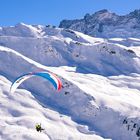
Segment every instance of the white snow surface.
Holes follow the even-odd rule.
[[[37,25],[28,25],[21,23],[13,27],[1,27],[0,38],[0,109],[0,140],[59,140],[100,140],[104,139],[121,140],[138,140],[140,137],[140,81],[140,39],[136,38],[109,38],[111,39],[94,38],[75,31]],[[62,81],[63,85],[61,92],[56,91],[50,83],[43,79],[34,77],[26,81],[12,94],[9,92],[12,82],[19,76],[25,73],[40,70],[48,70],[58,75]],[[43,128],[46,129],[43,132],[39,133],[35,130],[36,123],[41,123]]]
[[[20,90],[17,92],[13,94],[9,93],[9,88],[11,84],[7,79],[2,76],[0,76],[0,109],[1,107],[0,116],[0,129],[1,127],[0,134],[0,139],[3,140],[53,140],[62,139],[66,140],[73,139],[79,140],[84,139],[94,140],[93,139],[100,140],[104,139],[94,134],[94,133],[88,131],[87,126],[81,125],[78,124],[72,121],[70,117],[61,114],[57,112],[47,108],[45,108],[38,103],[33,95],[29,92],[24,90]],[[43,128],[45,129],[42,133],[38,133],[35,129],[35,123],[41,123]]]

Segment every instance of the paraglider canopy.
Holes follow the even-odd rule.
[[[25,74],[18,77],[12,84],[10,90],[11,93],[14,93],[15,91],[21,83],[30,78],[34,76],[38,76],[46,79],[50,82],[51,82],[53,86],[54,86],[56,90],[60,90],[62,86],[62,84],[59,78],[54,74],[50,72],[44,71],[40,71],[42,72],[34,72]]]

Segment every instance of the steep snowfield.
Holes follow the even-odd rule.
[[[100,137],[91,132],[91,134],[88,130],[87,127],[83,125],[79,125],[72,121],[71,118],[61,114],[55,111],[53,111],[47,108],[45,108],[39,104],[31,93],[24,90],[20,90],[17,92],[13,94],[9,93],[9,88],[11,84],[11,82],[10,82],[2,76],[0,76],[0,109],[1,107],[0,116],[0,139],[3,140],[55,140],[59,139],[70,140],[74,139],[78,140],[85,139],[91,140],[96,139],[96,140],[100,140],[104,139]],[[41,123],[43,128],[45,129],[42,133],[38,133],[35,129],[36,122],[37,123]]]
[[[0,135],[2,140],[17,139],[50,139],[55,140],[59,139],[70,140],[110,139],[117,140],[138,140],[140,137],[140,101],[140,76],[139,39],[131,38],[129,40],[129,44],[127,39],[113,38],[106,40],[99,38],[93,38],[83,34],[70,30],[49,27],[20,24],[20,30],[15,27],[6,27],[16,31],[5,33],[0,36],[0,74],[2,75],[0,78],[0,107],[2,108],[0,113],[1,119],[2,130],[0,130]],[[34,78],[24,82],[20,87],[29,90],[18,89],[12,96],[9,92],[9,88],[12,81],[21,74],[27,72],[43,69],[51,71],[58,75],[61,79],[63,84],[63,88],[58,94],[48,82],[40,78]],[[45,130],[43,133],[37,133],[34,127],[36,123],[41,123]],[[25,26],[30,28],[19,37],[19,34]],[[40,35],[38,36],[30,36],[32,33]],[[16,36],[13,32],[17,32]],[[30,35],[28,32],[29,29]]]
[[[49,66],[76,66],[78,72],[90,73],[94,73],[108,76],[111,75],[128,74],[133,72],[139,73],[140,66],[139,59],[133,51],[129,48],[123,45],[124,44],[113,43],[103,39],[90,37],[81,33],[75,32],[71,30],[47,27],[42,26],[38,26],[30,28],[29,25],[19,24],[14,28],[14,32],[20,33],[22,28],[28,27],[30,32],[35,32],[32,28],[36,28],[37,32],[40,32],[40,37],[23,37],[28,36],[28,32],[24,33],[22,36],[18,37],[11,33],[10,36],[4,36],[8,34],[3,33],[0,37],[0,43],[2,46],[6,46],[21,53],[26,56],[42,64]],[[7,27],[8,29],[5,28],[6,32],[11,27]],[[21,26],[18,29],[17,26]],[[43,31],[43,37],[42,33]],[[12,28],[13,31],[13,27]]]

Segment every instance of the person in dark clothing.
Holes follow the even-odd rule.
[[[44,130],[41,126],[41,124],[36,124],[36,126],[35,126],[37,131],[40,132],[43,130]]]

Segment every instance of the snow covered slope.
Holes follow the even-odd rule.
[[[55,28],[42,26],[37,26],[29,27],[32,25],[19,24],[14,27],[16,28],[12,27],[3,28],[7,31],[0,36],[0,43],[2,46],[6,46],[21,53],[30,58],[42,64],[49,66],[63,66],[67,65],[72,66],[76,66],[77,72],[92,73],[96,73],[102,75],[111,75],[128,74],[132,72],[140,73],[140,68],[139,57],[131,49],[126,47],[125,45],[116,43],[102,39],[98,38],[93,38],[78,32],[75,32],[71,30]],[[33,32],[37,30],[35,34],[40,33],[40,37],[24,37],[28,36],[28,32]],[[26,27],[30,28],[21,36],[15,36],[15,32],[18,34]],[[14,33],[9,32],[8,37],[7,34],[9,28],[13,28],[12,29]]]
[[[5,31],[10,29],[14,32],[2,33],[0,37],[0,75],[2,75],[0,79],[0,107],[2,108],[0,113],[2,125],[0,124],[4,130],[0,130],[0,135],[2,140],[17,139],[50,139],[54,140],[58,139],[71,140],[109,139],[118,140],[138,140],[140,137],[140,84],[140,76],[139,39],[130,38],[130,43],[127,43],[127,39],[115,38],[111,38],[107,40],[99,38],[94,38],[75,31],[63,29],[41,26],[34,26],[22,24],[18,24],[19,28],[15,27],[5,27]],[[48,82],[40,78],[34,78],[24,82],[21,86],[21,88],[25,88],[31,92],[19,88],[12,96],[9,92],[10,83],[8,80],[12,81],[20,75],[27,72],[40,70],[43,69],[51,71],[55,73],[61,78],[63,85],[62,89],[58,94]],[[41,122],[45,129],[44,133],[38,134],[34,129],[35,123],[39,123]],[[22,27],[26,26],[30,29],[19,36]]]
[[[57,112],[43,107],[39,104],[31,93],[24,90],[25,91],[20,91],[13,94],[9,93],[9,89],[11,84],[11,82],[10,82],[2,76],[0,76],[0,109],[1,107],[0,116],[0,139],[3,140],[53,140],[62,139],[67,140],[71,140],[75,139],[77,140],[86,139],[91,140],[95,139],[98,140],[102,140],[104,139],[99,136],[98,136],[93,133],[88,133],[88,130],[86,126],[77,124],[71,120],[71,118],[64,115],[60,114]],[[37,123],[41,123],[43,128],[45,129],[42,133],[38,133],[35,129],[36,122]]]
[[[124,37],[122,38],[131,37],[140,37],[140,10],[136,10],[126,15],[120,16],[105,9],[104,10],[98,11],[91,15],[90,14],[86,14],[83,19],[69,20],[64,20],[60,23],[59,27],[64,28],[72,29],[92,36],[109,38],[112,37]]]

